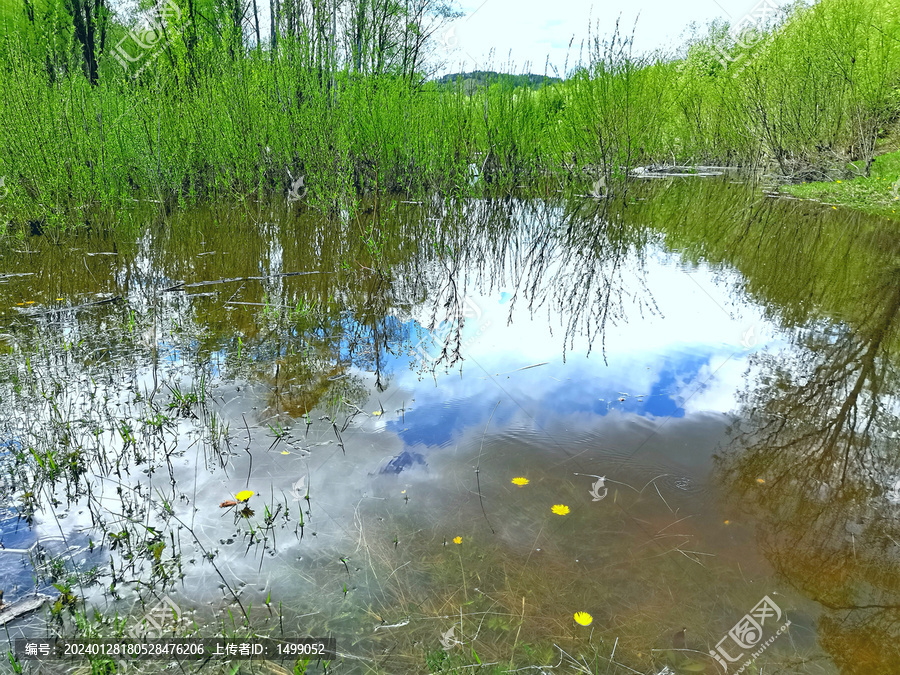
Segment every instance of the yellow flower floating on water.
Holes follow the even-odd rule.
[[[460,536],[456,536],[452,541],[456,544],[461,544],[462,542],[462,537]]]
[[[514,477],[510,482],[518,486],[524,486],[530,483],[530,480],[524,477]]]
[[[374,416],[380,416],[382,415],[382,411],[380,410],[376,411],[373,411],[372,414]]]
[[[556,504],[551,507],[552,512],[557,515],[566,515],[570,513],[570,508],[566,505],[560,504]]]
[[[593,616],[586,612],[581,611],[574,613],[574,618],[575,622],[583,626],[589,626],[593,621]]]
[[[235,495],[235,499],[239,502],[245,502],[249,500],[255,493],[250,490],[244,490],[239,492]]]

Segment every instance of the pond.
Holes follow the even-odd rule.
[[[338,656],[329,662],[237,661],[226,672],[308,672],[887,673],[900,671],[900,459],[896,447],[900,237],[891,223],[810,203],[771,199],[758,187],[727,175],[639,182],[623,202],[570,197],[417,203],[393,198],[325,219],[290,205],[221,204],[164,217],[150,213],[137,230],[13,238],[0,250],[0,429],[2,478],[0,574],[7,608],[42,593],[43,607],[6,623],[10,650],[17,637],[335,637]],[[27,672],[92,672],[86,662],[21,660]],[[111,660],[120,672],[159,672],[169,663]]]

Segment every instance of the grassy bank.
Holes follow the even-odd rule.
[[[900,3],[865,0],[827,0],[737,34],[718,23],[694,34],[677,54],[635,54],[630,36],[617,30],[604,38],[598,25],[579,50],[582,57],[561,82],[548,78],[540,88],[534,78],[482,77],[477,82],[429,80],[427,53],[452,13],[424,4],[418,14],[393,7],[378,23],[372,12],[382,4],[347,5],[333,24],[318,3],[274,3],[278,22],[259,42],[251,14],[228,14],[221,0],[195,1],[159,20],[151,41],[143,12],[132,18],[114,13],[101,1],[93,8],[30,2],[6,6],[6,30],[0,54],[0,168],[4,183],[0,222],[47,228],[118,218],[138,200],[156,201],[165,212],[189,203],[218,198],[245,200],[276,193],[325,212],[353,214],[362,195],[390,192],[463,196],[506,193],[524,188],[542,193],[576,181],[580,189],[600,177],[619,185],[633,166],[656,163],[721,163],[768,167],[799,181],[845,177],[847,162],[876,179],[875,147],[900,117]],[[136,51],[136,43],[156,46]]]
[[[783,192],[805,199],[817,200],[836,207],[841,206],[891,218],[900,219],[900,150],[877,156],[868,176],[862,175],[855,178],[822,182],[812,182],[786,186]]]

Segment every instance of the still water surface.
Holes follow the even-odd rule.
[[[10,240],[0,254],[2,501],[0,572],[8,605],[38,590],[65,599],[8,625],[9,635],[73,634],[83,600],[98,631],[112,635],[111,616],[130,616],[126,631],[149,634],[143,614],[167,597],[183,611],[182,622],[164,626],[180,635],[334,635],[342,657],[339,672],[463,672],[543,666],[546,672],[735,672],[757,652],[746,673],[899,673],[900,485],[895,391],[900,297],[900,237],[892,223],[796,202],[776,201],[726,177],[658,183],[637,189],[631,203],[486,201],[457,204],[382,203],[351,218],[324,219],[277,208],[212,207],[149,223],[140,232]]]

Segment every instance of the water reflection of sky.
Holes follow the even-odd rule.
[[[156,392],[155,409],[178,420],[177,427],[164,433],[169,471],[134,470],[124,492],[119,478],[97,475],[90,494],[60,510],[39,513],[32,526],[13,509],[0,510],[0,575],[10,602],[36,589],[51,591],[49,577],[36,578],[26,554],[43,549],[65,560],[68,571],[96,568],[125,553],[100,536],[93,513],[103,513],[110,532],[126,531],[122,492],[162,528],[159,500],[165,494],[198,542],[179,549],[190,577],[177,591],[191,608],[220,600],[219,577],[211,573],[207,550],[227,580],[239,579],[249,607],[264,607],[272,592],[306,615],[335,616],[349,606],[367,607],[366,587],[381,598],[421,561],[470,550],[444,546],[458,534],[466,543],[503,547],[501,561],[518,553],[567,571],[554,577],[576,580],[596,596],[596,607],[606,607],[612,591],[636,581],[634,595],[615,607],[643,605],[645,590],[657,580],[674,587],[689,577],[688,602],[718,594],[717,578],[727,594],[768,574],[737,515],[716,503],[722,487],[709,470],[746,380],[757,375],[747,356],[755,349],[782,347],[759,307],[749,303],[738,276],[705,264],[683,267],[678,255],[650,248],[637,260],[624,260],[610,277],[623,288],[624,310],[590,346],[581,325],[567,335],[573,302],[551,300],[530,314],[526,297],[507,286],[472,295],[473,311],[462,333],[462,361],[447,372],[410,369],[410,349],[426,331],[442,275],[423,274],[425,302],[408,312],[400,282],[364,310],[346,310],[312,333],[305,323],[268,323],[266,310],[252,316],[253,323],[223,322],[224,330],[191,331],[214,322],[204,313],[207,301],[168,293],[157,309],[161,317],[177,316],[184,329],[121,339],[115,329],[100,359],[67,362],[81,377],[110,372],[95,389],[109,410],[148,433],[140,418],[151,410],[133,402],[132,392]],[[305,368],[278,370],[280,361],[294,355],[300,339],[321,347],[309,363],[323,363],[324,377],[354,384],[309,395],[319,405],[310,422],[291,424],[271,402],[282,385],[308,385]],[[291,520],[280,521],[270,549],[254,546],[236,510],[218,506],[246,488],[254,491],[252,527],[261,526],[270,509],[291,509]],[[713,571],[707,576],[695,559],[678,560],[688,571],[624,565],[619,561],[659,561],[656,533],[676,534],[688,539]],[[209,416],[181,418],[167,407],[178,380],[185,389],[209,383]],[[106,306],[69,314],[61,334],[74,343],[95,323],[81,319],[119,308]],[[113,426],[100,439],[105,457],[121,456],[124,443]],[[613,486],[608,501],[594,501],[588,489],[600,474]],[[216,424],[231,436],[214,454],[203,430]],[[147,344],[160,355],[157,373],[140,355]],[[885,502],[897,503],[896,475],[885,480]],[[558,520],[549,508],[558,502],[572,506],[571,518]],[[265,298],[296,298],[274,281]],[[420,569],[401,586],[403,594],[427,577]],[[141,293],[132,293],[129,309],[149,306]],[[282,270],[279,251],[268,251],[274,265],[259,272]],[[0,462],[18,445],[8,439],[0,444]],[[511,486],[511,476],[529,476],[528,490]],[[297,533],[298,514],[305,507],[306,529]],[[312,492],[310,501],[295,493],[301,483]],[[369,547],[383,558],[361,562]],[[726,574],[712,566],[740,562]],[[84,391],[73,385],[67,397],[74,400]],[[618,517],[633,507],[628,527]],[[282,438],[274,420],[292,430]],[[374,387],[376,366],[384,389]],[[231,287],[215,303],[234,297]],[[260,298],[247,294],[249,308]]]
[[[416,400],[402,418],[381,421],[382,430],[399,435],[405,449],[385,469],[391,473],[426,462],[425,449],[446,447],[470,428],[484,428],[489,419],[493,430],[527,422],[542,430],[561,418],[578,416],[587,424],[603,428],[605,418],[661,418],[688,418],[712,412],[723,414],[732,411],[748,365],[749,348],[764,348],[766,341],[748,346],[745,337],[748,327],[755,326],[755,335],[772,335],[756,307],[734,305],[732,281],[706,266],[686,270],[678,264],[676,254],[654,255],[646,259],[646,283],[657,311],[629,312],[614,325],[607,325],[605,358],[596,341],[589,357],[584,336],[576,335],[565,361],[560,357],[563,337],[559,311],[537,312],[533,317],[520,307],[508,324],[510,289],[473,299],[481,314],[467,321],[462,334],[464,363],[446,372],[440,367],[434,379],[408,371],[408,357],[387,355],[383,366],[396,377],[393,394]],[[379,399],[386,409],[392,403]]]

